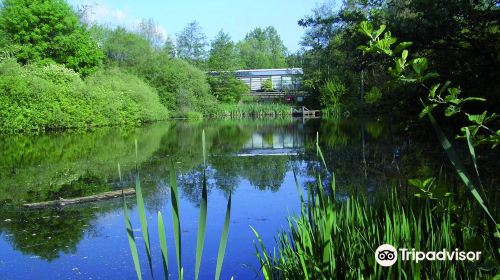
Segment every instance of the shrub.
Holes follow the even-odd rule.
[[[167,110],[160,104],[159,99],[155,91],[137,77],[114,70],[100,72],[91,76],[84,82],[77,73],[58,64],[52,64],[44,66],[36,65],[22,66],[12,59],[0,61],[0,131],[9,133],[70,128],[81,128],[128,123],[133,124],[163,119],[167,118]]]
[[[272,81],[271,79],[267,79],[263,81],[261,86],[263,91],[266,92],[272,92],[273,90],[273,86]]]
[[[153,65],[147,69],[142,69],[142,74],[157,90],[162,104],[172,111],[179,110],[203,111],[207,103],[213,103],[214,98],[210,95],[210,88],[205,75],[202,71],[184,61],[176,59],[160,58],[161,64]]]
[[[83,127],[90,123],[93,114],[89,103],[89,96],[82,91],[83,83],[77,74],[72,71],[56,65],[39,67],[35,66],[22,67],[12,59],[0,62],[0,130],[12,132],[64,128]],[[57,84],[53,81],[62,81]]]
[[[215,77],[209,77],[208,81],[210,85],[212,93],[219,101],[227,103],[235,103],[240,101],[243,95],[249,93],[250,90],[246,84],[236,78],[231,74],[222,74]]]
[[[106,70],[102,70],[91,76],[86,81],[86,89],[92,96],[94,103],[94,107],[98,109],[103,119],[107,121],[106,125],[113,124],[135,124],[162,120],[168,117],[167,109],[161,103],[156,90],[134,75],[122,72],[117,69],[110,69]]]
[[[320,100],[322,105],[326,107],[336,107],[340,106],[342,97],[346,94],[346,87],[339,79],[334,77],[326,82],[320,89]]]

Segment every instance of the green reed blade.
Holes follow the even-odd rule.
[[[480,177],[477,163],[475,150],[473,144],[469,128],[467,126],[465,129],[466,133],[466,137],[469,150],[473,163],[476,174],[479,181],[480,184]]]
[[[206,145],[205,134],[205,130],[203,130],[202,133],[202,146],[203,158],[204,168],[206,168]]]
[[[316,137],[316,148],[317,154],[321,160],[327,172],[331,172],[328,169],[327,165],[325,160],[321,149],[319,145],[319,132],[317,132]],[[335,174],[332,170],[331,173],[332,179],[331,177],[330,192],[331,190],[333,196],[335,193],[336,185],[336,181]]]
[[[176,253],[177,263],[177,267],[179,278],[180,279],[182,275],[181,274],[182,263],[181,256],[181,231],[179,209],[179,201],[177,180],[176,173],[173,166],[170,172],[171,199],[172,218],[174,233],[174,237]]]
[[[430,121],[434,128],[440,142],[447,155],[459,176],[477,201],[494,224],[496,224],[495,220],[491,214],[473,183],[472,178],[468,173],[465,167],[454,150],[452,145],[447,138],[437,123],[435,119],[431,113],[427,112]]]
[[[215,280],[219,280],[222,266],[224,258],[227,242],[229,229],[230,216],[231,208],[231,204],[232,194],[230,194],[229,197],[227,204],[225,219],[224,225],[222,233],[219,247],[217,260],[216,271]]]
[[[203,252],[205,238],[206,232],[207,210],[207,188],[206,175],[204,170],[203,175],[202,198],[200,206],[199,222],[198,227],[197,240],[196,255],[195,278],[197,280],[198,278],[201,263],[201,259]]]
[[[137,275],[137,279],[142,280],[142,275],[137,248],[136,245],[131,223],[128,212],[127,206],[125,201],[124,199],[123,204],[124,218],[125,222],[128,240],[129,245],[132,256],[135,269]]]
[[[120,163],[117,164],[118,167],[119,181],[122,182],[122,175],[121,170]]]
[[[167,242],[165,233],[165,229],[163,220],[162,215],[160,211],[158,211],[158,234],[160,243],[160,247],[162,256],[162,262],[164,270],[164,275],[165,279],[168,279],[168,257]]]
[[[132,228],[132,225],[129,217],[128,210],[126,203],[125,197],[122,190],[124,217],[129,245],[133,260],[136,273],[139,280],[142,280],[142,274],[136,244]],[[121,168],[119,162],[118,167],[119,179],[121,183],[122,181]]]
[[[137,207],[138,207],[139,217],[141,225],[141,229],[145,244],[151,275],[152,273],[152,263],[151,252],[148,227],[143,198],[139,175],[137,175],[135,179]]]

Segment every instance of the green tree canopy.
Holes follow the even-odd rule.
[[[206,52],[205,47],[207,46],[206,37],[201,27],[198,22],[194,21],[186,26],[181,32],[177,34],[177,50],[179,58],[185,59],[197,65],[200,65],[206,57]]]
[[[286,67],[286,58],[287,50],[282,41],[277,31],[274,27],[270,26],[264,29],[260,28],[256,28],[247,34],[244,40],[238,43],[239,54],[243,64],[246,69],[271,68],[279,68]]]
[[[118,27],[114,30],[108,32],[103,41],[103,48],[106,55],[107,63],[110,64],[122,67],[129,67],[137,69],[146,64],[150,57],[152,56],[153,50],[151,43],[145,38],[135,33],[128,31],[122,27]]]
[[[9,47],[19,62],[24,63],[54,61],[62,64],[84,75],[94,72],[101,62],[103,56],[101,51],[80,22],[78,16],[64,0],[4,0],[0,12],[0,29],[5,37],[4,47]]]
[[[235,70],[237,67],[237,56],[234,43],[231,39],[229,34],[225,33],[223,30],[220,30],[212,42],[208,61],[208,69],[212,71],[222,71]]]

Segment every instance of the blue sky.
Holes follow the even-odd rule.
[[[311,10],[317,5],[318,1],[314,0],[253,0],[249,1],[227,0],[190,0],[176,1],[170,0],[158,1],[106,0],[102,1],[82,0],[68,0],[74,6],[86,4],[92,6],[93,16],[94,21],[114,25],[121,25],[132,29],[142,18],[153,18],[166,33],[173,36],[185,27],[187,23],[195,20],[199,22],[210,41],[220,29],[230,34],[233,40],[237,41],[243,39],[246,33],[256,27],[265,27],[271,25],[277,29],[284,43],[291,52],[299,49],[299,43],[304,31],[296,22],[305,15],[311,14]]]

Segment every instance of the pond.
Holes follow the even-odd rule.
[[[228,195],[232,192],[232,207],[228,242],[221,279],[259,279],[259,266],[255,254],[255,237],[249,226],[257,229],[267,247],[272,248],[275,234],[286,226],[288,215],[299,212],[300,206],[297,188],[294,179],[294,170],[302,189],[314,183],[319,173],[328,181],[328,174],[322,169],[315,152],[316,135],[317,131],[329,169],[335,171],[339,198],[344,200],[349,194],[360,193],[374,198],[383,196],[388,187],[396,187],[402,190],[408,190],[407,178],[424,178],[436,173],[445,158],[441,151],[432,152],[436,145],[408,139],[394,134],[395,128],[382,122],[354,120],[344,121],[312,120],[291,120],[259,120],[179,122],[158,123],[140,128],[103,128],[88,132],[51,133],[42,135],[5,137],[0,140],[0,279],[135,279],[135,272],[128,244],[123,215],[122,200],[118,199],[70,206],[60,209],[27,210],[22,207],[23,203],[46,201],[61,198],[79,197],[133,186],[136,162],[140,174],[151,236],[154,278],[161,279],[163,275],[156,222],[157,211],[161,211],[165,220],[169,252],[169,265],[172,279],[176,279],[176,270],[168,177],[173,167],[177,172],[180,191],[180,209],[182,240],[182,259],[186,279],[194,279],[194,266],[199,208],[201,198],[202,160],[201,134],[205,130],[208,153],[208,209],[207,234],[199,279],[213,278]],[[150,278],[135,200],[130,197],[127,201],[138,246],[144,278]],[[117,168],[119,162],[124,177],[120,183]],[[135,138],[138,143],[138,157],[135,156]]]

